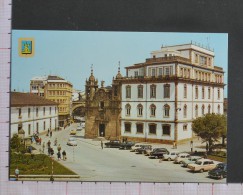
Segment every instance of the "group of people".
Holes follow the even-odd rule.
[[[48,136],[52,137],[52,132],[49,128],[48,131],[46,135],[46,136],[50,137]]]
[[[61,148],[60,143],[57,148],[57,156],[58,160],[61,160],[61,154],[63,158],[63,160],[66,160],[67,158],[66,152],[64,149],[62,153],[61,152]],[[51,146],[51,142],[50,139],[47,143],[48,154],[49,156],[53,156],[54,154],[54,150]],[[42,147],[43,150],[42,150],[44,154],[45,147],[45,143],[44,141]],[[57,144],[57,137],[54,142],[54,146],[58,145]]]

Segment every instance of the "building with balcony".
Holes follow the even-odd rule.
[[[51,101],[39,96],[29,93],[11,92],[11,123],[10,121],[11,127],[11,136],[16,133],[22,128],[25,132],[25,136],[29,136],[37,132],[41,134],[47,132],[49,128],[49,130],[55,130],[58,126],[58,103]]]
[[[73,87],[71,83],[64,79],[58,76],[48,75],[50,76],[44,77],[35,77],[31,80],[30,85],[30,92],[40,96],[44,96],[47,99],[55,102],[58,103],[59,123],[58,125],[61,127],[65,127],[70,121],[71,116],[72,98]]]
[[[160,50],[151,52],[151,58],[146,59],[145,62],[126,67],[126,76],[114,79],[121,84],[121,117],[120,121],[121,125],[121,136],[136,141],[147,141],[165,143],[179,142],[185,140],[189,140],[194,136],[191,127],[193,119],[202,116],[207,113],[213,113],[224,114],[224,72],[223,68],[214,65],[214,52],[208,49],[203,48],[193,44],[178,45],[163,47]]]

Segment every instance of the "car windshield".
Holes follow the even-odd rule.
[[[69,141],[75,141],[75,138],[71,137],[70,136]]]

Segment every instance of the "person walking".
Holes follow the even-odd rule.
[[[57,149],[60,153],[61,149],[60,143],[57,148]]]
[[[57,154],[58,161],[61,160],[61,154],[59,150]]]
[[[39,145],[41,145],[42,140],[40,136],[39,141]]]
[[[54,146],[57,146],[57,137],[54,142]]]
[[[43,142],[42,149],[43,154],[44,152],[45,146],[45,142]]]
[[[67,159],[65,150],[64,149],[62,153],[63,159],[65,161]]]
[[[101,139],[101,149],[103,149],[103,141]]]
[[[48,131],[47,136],[49,136],[50,131],[48,127]]]
[[[50,131],[50,137],[52,137],[52,131]]]
[[[52,157],[54,155],[54,151],[53,148],[50,148],[50,153]]]
[[[50,139],[47,143],[48,147],[49,149],[51,145]]]
[[[19,171],[18,167],[16,167],[15,172],[16,179],[18,182],[19,175]]]

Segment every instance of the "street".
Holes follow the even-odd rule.
[[[161,162],[157,159],[149,159],[148,157],[141,154],[137,154],[128,150],[120,150],[116,148],[105,148],[102,151],[100,141],[94,141],[90,139],[84,139],[84,130],[78,131],[74,137],[76,137],[78,144],[77,146],[68,146],[67,143],[69,136],[70,138],[69,131],[72,129],[76,129],[77,124],[73,124],[64,130],[53,132],[52,138],[43,135],[43,140],[46,144],[50,138],[55,154],[55,159],[57,159],[57,147],[53,145],[55,138],[57,138],[58,142],[61,146],[62,150],[61,151],[65,150],[67,154],[67,160],[65,161],[61,160],[60,163],[80,175],[80,181],[105,181],[140,182],[138,181],[147,182],[204,182],[225,183],[227,179],[220,180],[212,179],[207,177],[208,173],[207,172],[201,173],[191,173],[187,168],[183,168],[179,165],[172,162],[165,161]],[[47,149],[45,149],[45,153],[47,154]]]

